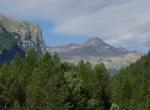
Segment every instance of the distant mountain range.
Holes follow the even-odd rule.
[[[71,44],[63,46],[53,47],[47,47],[47,50],[51,53],[57,52],[60,56],[63,61],[66,61],[77,64],[80,60],[83,60],[91,62],[93,64],[100,63],[104,63],[107,67],[108,68],[115,69],[119,69],[123,67],[128,66],[129,64],[134,62],[141,57],[142,54],[140,52],[134,51],[130,51],[124,48],[117,48],[110,45],[106,43],[101,39],[97,37],[90,39],[89,40],[84,42],[80,44]]]

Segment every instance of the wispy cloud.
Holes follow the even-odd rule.
[[[55,24],[54,28],[50,31],[57,33],[75,35],[85,35],[93,37],[94,36],[99,36],[104,39],[108,42],[115,45],[120,45],[133,44],[141,46],[150,47],[150,30],[149,32],[150,26],[150,1],[148,0],[45,0],[41,1],[37,0],[1,0],[0,8],[1,7],[6,7],[8,12],[13,12],[17,15],[23,16],[28,15],[28,16],[41,18],[47,20],[52,20]]]

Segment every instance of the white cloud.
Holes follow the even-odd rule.
[[[150,26],[150,1],[148,0],[45,0],[41,1],[37,0],[0,0],[1,4],[0,3],[0,7],[6,7],[9,13],[16,13],[16,15],[36,17],[48,20],[50,19],[50,20],[54,21],[55,25],[54,29],[50,30],[53,32],[74,35],[74,34],[81,35],[85,35],[93,37],[94,36],[99,36],[104,39],[108,42],[115,45],[122,45],[132,43],[137,44],[135,45],[150,47],[150,30],[149,32]]]

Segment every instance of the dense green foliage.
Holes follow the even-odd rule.
[[[98,64],[93,68],[89,62],[82,61],[77,65],[66,63],[61,63],[59,58],[57,54],[51,55],[48,53],[42,56],[38,56],[38,54],[32,49],[27,55],[25,59],[21,59],[18,54],[10,64],[4,64],[0,65],[0,110],[150,110],[150,52],[147,56],[143,56],[141,60],[127,68],[122,70],[119,74],[110,77],[104,65],[102,64]]]
[[[150,110],[150,53],[149,51],[148,55],[143,56],[143,57],[134,64],[130,65],[131,66],[127,68],[120,71],[120,74],[119,74],[115,76],[114,75],[112,87],[113,95],[112,94],[114,104],[116,104],[119,108],[119,110]]]
[[[2,64],[0,67],[0,109],[3,110],[109,110],[111,104],[110,97],[109,76],[103,64],[97,65],[93,68],[88,62],[86,63],[82,61],[76,66],[72,64],[66,63],[61,63],[59,58],[57,54],[51,55],[48,52],[44,55],[39,57],[36,52],[33,50],[28,53],[25,59],[21,59],[18,54],[10,64]]]
[[[0,54],[0,64],[3,64],[5,62],[9,63],[13,60],[16,55],[16,53],[20,55],[21,58],[24,58],[25,57],[25,53],[24,50],[17,45],[15,45],[10,48],[12,49],[7,50],[9,49],[4,49]]]

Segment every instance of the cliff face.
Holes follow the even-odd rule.
[[[43,38],[42,34],[42,30],[40,26],[39,25],[28,22],[22,21],[18,21],[6,16],[1,13],[0,14],[0,25],[2,25],[7,31],[11,33],[15,33],[19,35],[15,37],[20,37],[22,43],[22,47],[27,50],[31,48],[35,48],[39,53],[44,53],[46,49],[46,48]],[[1,29],[0,31],[2,31]]]

